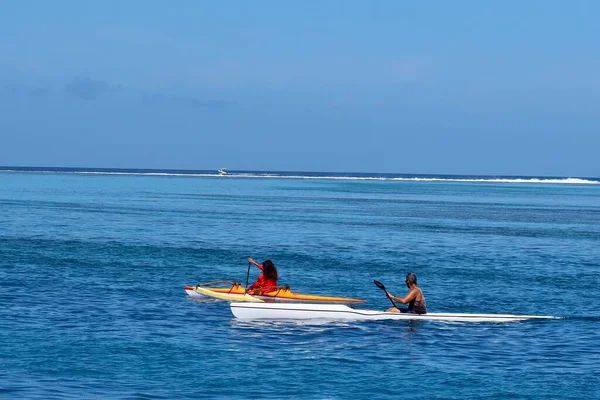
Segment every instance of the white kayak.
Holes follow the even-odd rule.
[[[509,322],[533,319],[551,319],[556,317],[547,316],[496,314],[437,313],[430,313],[421,315],[409,313],[400,313],[355,309],[345,305],[331,304],[309,304],[287,303],[253,303],[231,302],[230,306],[233,314],[237,319],[254,320],[258,319],[265,320],[295,320],[318,319],[343,320],[419,320],[461,322]]]

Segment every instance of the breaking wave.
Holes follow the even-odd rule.
[[[368,181],[399,181],[422,182],[454,182],[477,183],[536,184],[563,184],[586,185],[600,185],[600,178],[558,177],[510,176],[449,175],[433,175],[374,173],[338,173],[316,172],[284,172],[254,171],[230,171],[223,175],[217,171],[171,170],[148,170],[136,169],[64,168],[10,167],[0,167],[0,173],[72,174],[93,175],[125,175],[171,177],[187,177],[228,179],[233,178],[293,179],[330,180]]]

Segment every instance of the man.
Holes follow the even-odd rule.
[[[389,294],[392,299],[402,304],[409,304],[408,308],[402,308],[392,307],[385,311],[389,312],[397,312],[406,313],[427,314],[426,301],[421,290],[417,285],[417,276],[413,273],[408,273],[405,282],[410,291],[406,296],[402,298]]]

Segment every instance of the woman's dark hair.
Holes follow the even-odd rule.
[[[263,269],[263,273],[265,277],[265,278],[276,281],[278,278],[278,273],[276,268],[274,264],[271,260],[267,260],[262,263]]]
[[[415,273],[409,272],[406,277],[406,282],[412,283],[416,285],[417,283],[417,277]]]

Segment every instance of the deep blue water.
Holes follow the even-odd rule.
[[[117,398],[134,399],[219,398],[385,399],[392,398],[598,398],[600,391],[600,185],[592,184],[508,183],[503,182],[303,179],[93,174],[0,172],[0,398]],[[366,298],[368,309],[383,309],[389,306],[384,294],[371,283],[377,278],[396,294],[404,294],[404,274],[416,271],[431,311],[558,315],[566,319],[502,324],[457,324],[426,322],[354,322],[348,323],[242,322],[234,320],[225,301],[194,302],[187,298],[182,286],[219,279],[245,281],[248,256],[276,261],[282,282],[298,292]]]

